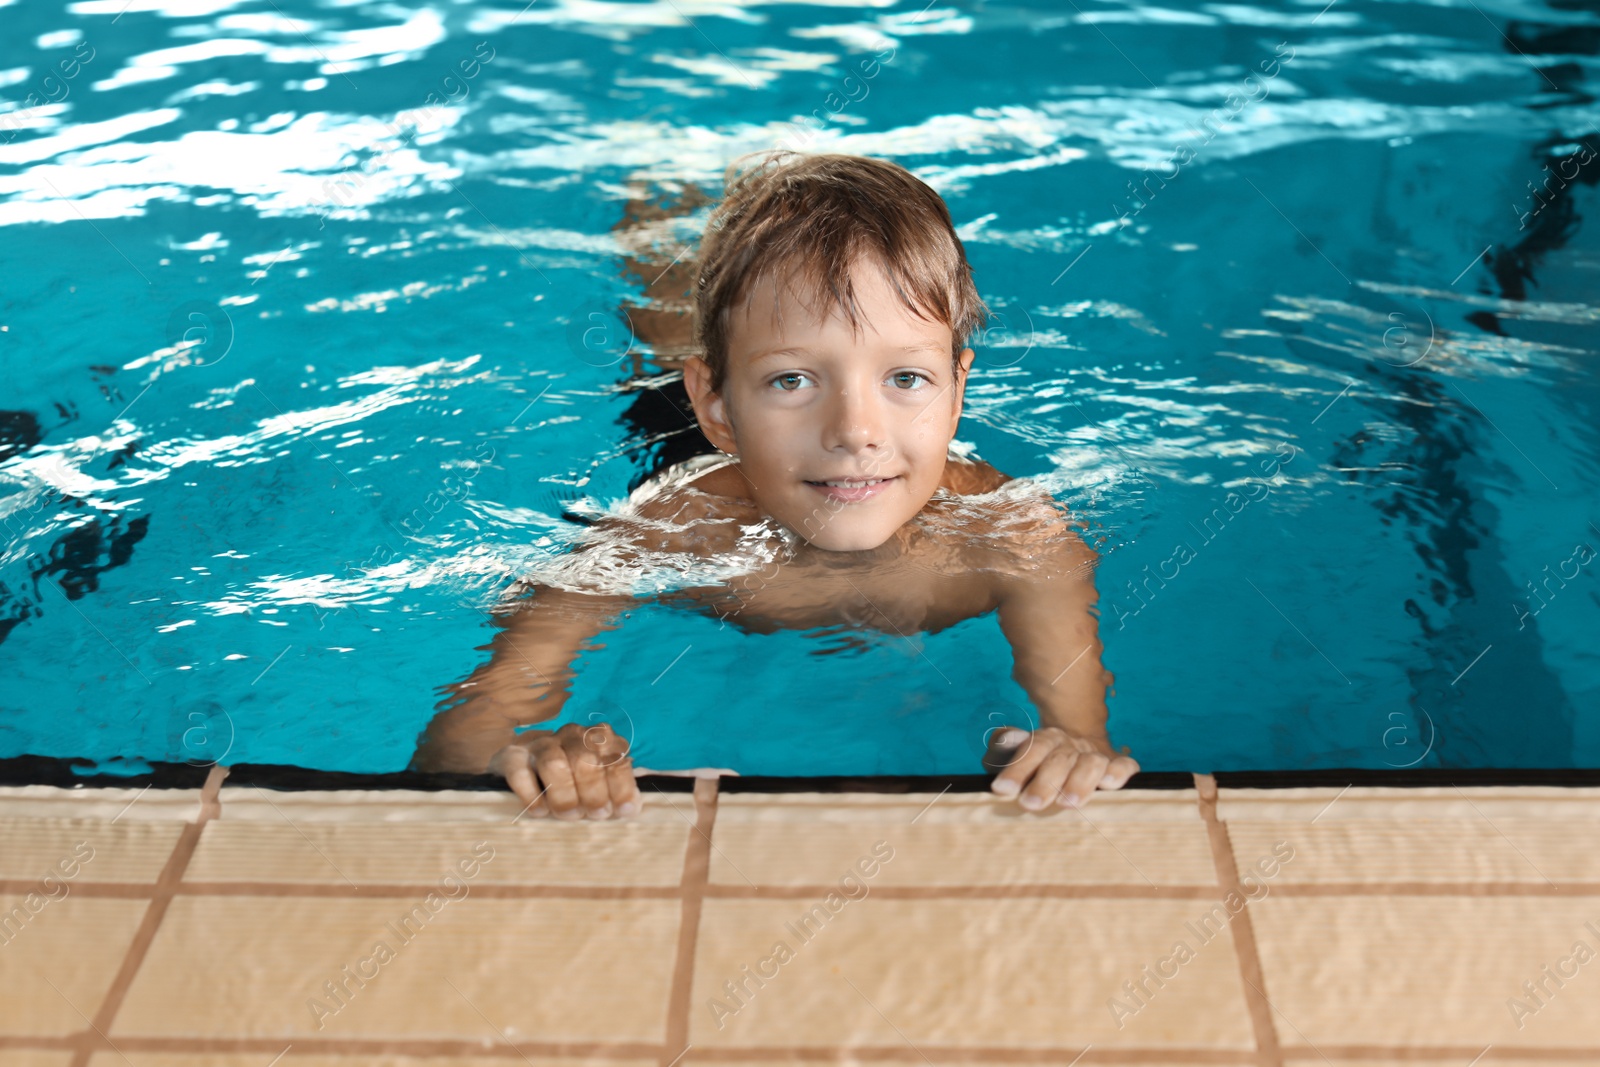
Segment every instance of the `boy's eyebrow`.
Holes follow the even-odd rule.
[[[808,350],[801,346],[788,347],[770,350],[752,357],[750,362],[755,363],[778,356],[787,355],[798,355],[805,354]]]

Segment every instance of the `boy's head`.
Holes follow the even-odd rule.
[[[696,295],[696,337],[701,353],[686,363],[685,380],[703,431],[716,447],[737,455],[758,506],[818,547],[836,552],[878,548],[923,507],[940,484],[950,441],[956,432],[973,352],[964,342],[988,317],[946,206],[938,194],[903,168],[889,162],[844,155],[804,155],[779,151],[740,173],[735,162],[702,244]],[[874,486],[826,486],[828,481],[877,482]]]

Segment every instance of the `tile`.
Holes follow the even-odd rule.
[[[917,1051],[902,1045],[905,1054],[899,1059],[886,1058],[875,1050],[869,1054],[856,1054],[846,1051],[836,1058],[797,1060],[775,1059],[696,1058],[692,1051],[680,1061],[678,1067],[774,1067],[775,1063],[795,1067],[927,1067],[928,1062]],[[1258,1067],[1257,1061],[1250,1054],[1241,1054],[1236,1058],[1218,1059],[1209,1054],[1203,1059],[1186,1058],[1180,1053],[1163,1052],[1151,1057],[1126,1058],[1121,1052],[1113,1062],[1119,1067]],[[1076,1050],[1067,1050],[1061,1057],[1047,1061],[994,1058],[990,1059],[970,1058],[964,1053],[958,1061],[943,1060],[951,1067],[1014,1067],[1071,1067]],[[1091,1052],[1083,1057],[1083,1067],[1103,1067],[1107,1060],[1093,1057]],[[1438,1064],[1437,1067],[1462,1067],[1458,1064]],[[1404,1067],[1421,1067],[1415,1060]],[[1346,1067],[1347,1060],[1338,1067]],[[1491,1067],[1502,1067],[1498,1062]]]
[[[176,789],[89,787],[71,789],[49,786],[0,786],[0,817],[78,818],[122,821],[194,821],[200,814],[200,789]]]
[[[143,900],[89,898],[70,894],[52,900],[39,896],[8,894],[0,896],[0,988],[7,992],[0,1000],[0,1033],[59,1036],[85,1029],[85,1015],[92,1018],[122,961],[149,903]]]
[[[178,896],[173,902],[112,1029],[116,1035],[482,1039],[498,1028],[514,1039],[661,1041],[681,909],[677,900],[473,900],[469,891],[453,901],[420,890],[414,899],[362,899]],[[344,986],[336,997],[328,992],[329,982]]]
[[[0,815],[0,838],[6,845],[0,852],[0,878],[42,883],[49,876],[47,888],[59,882],[114,882],[155,883],[183,830],[182,821],[121,820]],[[72,804],[56,805],[57,811]]]
[[[1600,790],[1394,789],[1320,790],[1223,790],[1217,807],[1225,822],[1242,872],[1281,844],[1293,850],[1277,878],[1282,884],[1377,883],[1585,882],[1600,885],[1600,852],[1575,846],[1576,841],[1600,839]]]
[[[432,791],[405,790],[276,790],[259,787],[224,784],[218,792],[223,818],[230,821],[250,820],[277,824],[289,819],[298,824],[313,822],[369,823],[390,825],[403,822],[509,822],[524,806],[509,790],[454,790]]]
[[[811,1067],[925,1067],[929,1062],[907,1047],[909,1055],[899,1059],[890,1059],[877,1054],[856,1055],[847,1051],[836,1058],[801,1060],[694,1058],[692,1052],[681,1061],[679,1067],[773,1067],[774,1063]],[[1121,1067],[1258,1067],[1256,1059],[1242,1053],[1238,1058],[1214,1059],[1209,1055],[1204,1059],[1188,1059],[1177,1053],[1163,1053],[1151,1058],[1125,1058],[1119,1054],[1114,1063]],[[976,1059],[963,1055],[959,1061],[960,1067],[1019,1067],[1019,1062],[1033,1067],[1071,1067],[1075,1052],[1068,1049],[1061,1057],[1048,1061],[1005,1059]],[[1084,1067],[1102,1067],[1107,1061],[1086,1055],[1083,1060]],[[1461,1067],[1456,1064],[1439,1064],[1438,1067]],[[1404,1067],[1420,1067],[1414,1060]],[[1502,1067],[1498,1062],[1491,1067]]]
[[[1217,878],[1194,790],[1101,794],[1081,812],[1058,809],[1045,816],[1022,813],[1015,805],[984,794],[732,794],[719,797],[709,880],[716,885],[818,885],[836,882],[864,859],[871,869],[875,846],[892,858],[880,864],[870,879],[873,885],[915,886],[1084,884],[1213,886]]]
[[[1600,896],[1572,898],[1415,896],[1308,897],[1271,896],[1251,906],[1268,997],[1281,1014],[1279,1029],[1286,1044],[1361,1046],[1540,1047],[1563,1046],[1600,1047],[1600,1015],[1593,1008],[1600,985]],[[1533,1002],[1522,983],[1543,980],[1549,991]],[[1570,972],[1560,988],[1542,973],[1546,965]],[[1587,947],[1588,963],[1569,962],[1579,941]]]
[[[690,1013],[690,1042],[701,1047],[866,1046],[1062,1048],[1200,1048],[1245,1051],[1255,1048],[1231,936],[1224,922],[1210,928],[1203,942],[1189,927],[1205,915],[1204,902],[1192,900],[1078,900],[1019,898],[995,900],[865,899],[850,901],[708,899],[704,902]],[[1148,994],[1133,998],[1123,984],[1143,981]],[[1178,941],[1186,942],[1186,961],[1173,955]],[[726,983],[740,982],[746,992],[731,996]],[[800,926],[814,906],[821,915]]]
[[[1487,818],[1497,821],[1502,817],[1553,818],[1600,822],[1600,788],[1530,787],[1384,787],[1261,789],[1220,788],[1216,813],[1227,822],[1241,818],[1308,822],[1315,817],[1319,823],[1328,819]]]
[[[679,886],[691,826],[671,810],[644,810],[632,820],[565,822],[545,818],[493,823],[371,823],[210,821],[184,877],[187,882],[326,883],[361,886],[383,884],[437,885],[447,874],[475,885]]]
[[[1513,883],[1582,882],[1600,885],[1600,855],[1576,847],[1571,828],[1529,821],[1497,820],[1495,824],[1459,820],[1375,821],[1321,821],[1315,825],[1244,821],[1229,822],[1229,832],[1241,874],[1286,845],[1291,859],[1281,865],[1273,881],[1279,884]]]
[[[1441,1056],[1382,1059],[1338,1059],[1338,1067],[1550,1067],[1554,1064],[1571,1064],[1577,1062],[1600,1063],[1600,1054],[1578,1061],[1564,1058],[1560,1060],[1521,1058],[1496,1054],[1486,1055],[1475,1065],[1468,1062],[1475,1053],[1470,1051],[1464,1056],[1453,1053]],[[1285,1060],[1293,1067],[1303,1064],[1326,1067],[1326,1059],[1313,1048],[1285,1046]]]
[[[296,1052],[292,1048],[278,1060],[273,1061],[275,1067],[516,1067],[661,1067],[658,1059],[610,1059],[581,1056],[555,1058],[532,1055],[520,1057],[513,1052],[481,1056],[411,1056],[358,1054],[336,1055]],[[248,1053],[224,1053],[138,1052],[124,1049],[125,1056],[114,1052],[101,1052],[92,1057],[89,1067],[267,1067],[272,1054]],[[11,1067],[1,1057],[0,1067]]]

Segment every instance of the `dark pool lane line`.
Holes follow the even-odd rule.
[[[1347,769],[1216,771],[1213,776],[1220,789],[1334,788],[1347,786],[1411,788],[1548,786],[1600,787],[1600,768],[1415,768],[1404,770]],[[287,791],[386,790],[504,792],[504,784],[496,776],[413,772],[370,774],[318,770],[285,765],[238,764],[228,767],[226,784]],[[0,759],[0,786],[49,785],[54,787],[196,789],[204,787],[211,766],[155,762],[148,773],[129,775],[94,773],[96,763],[87,759],[25,755]],[[990,777],[977,774],[926,776],[838,776],[814,777],[728,776],[718,780],[721,793],[852,792],[890,793],[987,792]],[[1194,788],[1194,773],[1183,771],[1146,771],[1135,775],[1123,789],[1168,791]],[[692,794],[696,778],[650,774],[639,779],[642,787]]]

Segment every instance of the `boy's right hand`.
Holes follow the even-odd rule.
[[[1006,798],[1016,797],[1024,811],[1043,813],[1058,803],[1065,808],[1080,808],[1092,799],[1097,790],[1120,789],[1139,768],[1137,761],[1112,749],[1104,733],[1081,734],[1053,726],[1043,726],[1031,732],[1017,727],[993,729],[983,763],[986,769],[998,772],[991,783],[991,792]]]
[[[571,820],[621,818],[637,813],[643,806],[627,744],[608,724],[585,726],[570,722],[553,731],[531,730],[518,734],[515,741],[501,749],[490,761],[489,771],[504,777],[509,787],[525,803],[527,814]]]

